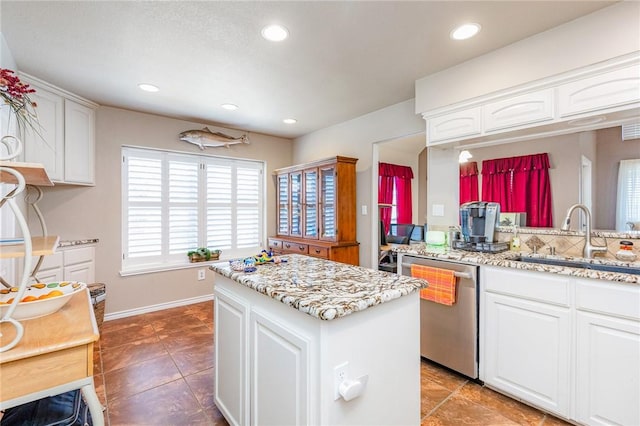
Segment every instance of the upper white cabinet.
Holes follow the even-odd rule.
[[[558,87],[558,99],[560,116],[565,117],[580,113],[600,110],[605,108],[621,106],[640,101],[640,63],[632,66],[571,82]]]
[[[427,122],[427,146],[487,144],[509,142],[557,135],[618,125],[638,118],[640,114],[640,54],[636,53],[547,78],[421,113]]]
[[[38,128],[38,135],[32,130],[28,130],[24,136],[24,153],[26,162],[38,163],[42,164],[45,168],[51,180],[55,181],[59,181],[63,180],[64,172],[64,156],[57,153],[63,153],[64,147],[64,131],[63,126],[58,123],[63,123],[64,117],[64,100],[61,96],[32,85],[36,92],[30,95],[31,99],[37,103],[37,113],[40,126]]]
[[[36,92],[29,96],[38,104],[37,111],[40,126],[38,134],[30,130],[24,135],[25,149],[25,161],[43,164],[52,181],[59,183],[86,185],[91,185],[95,183],[94,174],[95,152],[95,111],[97,105],[28,75],[20,75]]]
[[[468,137],[480,135],[481,131],[481,112],[480,108],[471,108],[466,110],[450,113],[428,120],[428,140],[435,142],[464,137]]]
[[[65,131],[64,164],[64,181],[70,183],[79,183],[94,184],[95,140],[95,110],[85,105],[67,99],[65,102],[65,114],[64,127]]]
[[[552,120],[554,116],[553,99],[553,89],[547,89],[512,97],[503,100],[489,103],[483,107],[484,130],[488,132],[518,126]]]

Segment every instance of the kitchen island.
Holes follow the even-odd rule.
[[[230,424],[366,424],[419,425],[420,415],[419,295],[419,290],[427,285],[425,281],[306,256],[290,255],[287,262],[259,265],[253,273],[232,271],[229,262],[219,262],[210,267],[215,273],[215,360],[214,396],[216,404]]]

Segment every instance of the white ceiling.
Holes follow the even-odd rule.
[[[415,80],[610,5],[612,1],[512,1],[316,2],[112,1],[2,1],[0,5],[0,28],[20,70],[101,104],[292,138],[413,98]],[[483,29],[477,37],[466,41],[451,41],[448,36],[454,26],[469,21],[481,23]],[[289,29],[290,38],[280,43],[266,42],[260,35],[261,27],[271,23],[281,23]],[[154,94],[140,91],[135,85],[142,82],[153,83],[162,89]],[[223,102],[240,105],[240,110],[232,112],[219,108]],[[281,121],[288,117],[297,118],[298,124],[286,125]]]

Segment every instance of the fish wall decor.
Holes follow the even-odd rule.
[[[202,150],[208,147],[220,147],[224,146],[228,148],[230,145],[239,144],[249,144],[250,142],[246,134],[239,137],[232,137],[219,132],[213,132],[208,128],[206,127],[201,130],[189,130],[179,133],[179,139],[181,140],[196,145]]]

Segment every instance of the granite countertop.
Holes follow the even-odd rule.
[[[59,241],[58,248],[62,248],[76,246],[82,245],[95,244],[99,242],[99,240],[97,239],[85,239],[83,240],[63,240]]]
[[[526,254],[514,251],[507,251],[499,253],[488,253],[464,251],[442,247],[429,246],[425,244],[416,244],[414,245],[399,245],[391,247],[393,251],[436,259],[449,260],[478,265],[485,265],[506,267],[541,272],[546,272],[585,278],[640,285],[640,275],[595,270],[524,262],[513,260],[521,256],[544,258],[550,258],[596,264],[601,264],[619,266],[628,266],[640,269],[640,262],[623,262],[615,260],[598,258],[592,259],[560,256],[554,255]]]
[[[211,265],[210,269],[222,275],[309,315],[324,320],[333,320],[407,295],[427,286],[426,281],[389,273],[301,255],[287,255],[288,261],[279,264],[269,263],[257,266],[256,272],[250,273],[232,271],[229,262],[219,262]]]

